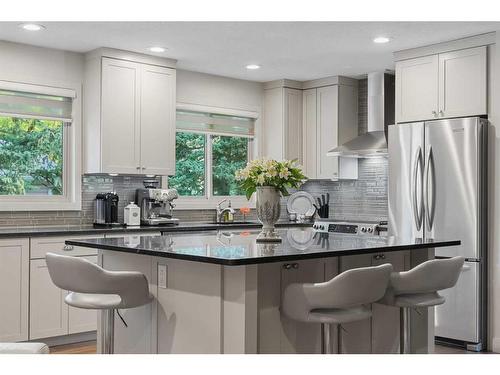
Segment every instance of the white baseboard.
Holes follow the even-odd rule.
[[[49,347],[69,344],[81,342],[96,340],[96,331],[90,331],[92,332],[87,332],[75,334],[60,336],[40,339],[30,340],[36,342],[42,342],[49,346]]]
[[[492,346],[491,351],[496,353],[500,353],[500,338],[498,337],[494,337],[492,341]]]

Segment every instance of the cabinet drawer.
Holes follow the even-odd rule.
[[[49,252],[66,255],[76,256],[97,255],[97,249],[86,248],[75,246],[68,246],[66,251],[65,248],[65,241],[70,239],[85,238],[102,238],[102,235],[88,235],[86,236],[67,236],[61,237],[59,236],[49,237],[31,238],[30,255],[30,259],[41,259],[45,258],[45,254]]]

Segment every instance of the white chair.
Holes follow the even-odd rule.
[[[50,351],[48,346],[44,343],[32,342],[22,342],[18,343],[0,343],[0,354],[49,354]]]
[[[410,353],[410,309],[422,307],[427,308],[445,303],[445,298],[439,295],[438,291],[450,288],[455,286],[465,259],[459,256],[448,259],[436,259],[427,261],[406,272],[392,272],[390,279],[390,283],[385,296],[379,303],[399,307],[400,309],[400,353],[405,354]]]
[[[104,354],[112,354],[114,350],[114,314],[117,309],[133,308],[150,303],[153,298],[149,291],[148,281],[142,273],[126,271],[108,271],[83,258],[59,255],[51,253],[46,253],[46,260],[50,276],[54,284],[60,288],[71,292],[66,296],[65,301],[68,305],[79,308],[103,310],[105,316],[103,350]]]
[[[353,269],[345,271],[327,282],[319,283],[291,284],[285,289],[282,302],[282,311],[287,317],[301,322],[320,323],[322,327],[322,352],[328,354],[332,353],[330,334],[330,325],[338,326],[342,324],[371,318],[372,312],[368,305],[379,300],[385,294],[393,268],[389,263],[379,266]]]

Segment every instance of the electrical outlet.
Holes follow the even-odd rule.
[[[167,265],[163,264],[158,264],[158,287],[166,289],[167,287]]]

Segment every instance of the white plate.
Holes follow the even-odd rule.
[[[314,199],[312,195],[304,191],[299,191],[289,196],[287,203],[287,211],[290,213],[296,213],[298,217],[300,215],[304,215],[307,217],[314,215],[315,211],[314,203]]]

